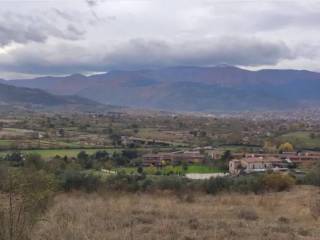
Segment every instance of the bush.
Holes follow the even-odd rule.
[[[238,216],[239,219],[243,219],[249,221],[255,221],[259,218],[258,215],[254,209],[248,208],[244,208],[246,209],[240,209]]]
[[[318,164],[312,171],[308,173],[302,182],[305,184],[311,185],[320,186],[320,164]]]
[[[145,175],[129,175],[122,173],[118,173],[120,174],[110,176],[107,178],[106,185],[108,189],[118,191],[124,191],[135,192],[140,190],[144,188],[146,189],[150,183],[144,181],[145,179]]]
[[[210,194],[215,194],[222,191],[227,190],[229,190],[232,184],[232,180],[228,178],[225,178],[219,177],[217,178],[213,178],[209,179],[206,183],[206,192]]]
[[[262,177],[263,189],[267,191],[284,191],[290,189],[295,183],[295,179],[290,176],[286,174],[272,173],[268,174],[267,174]]]
[[[43,159],[42,160],[41,155],[35,153],[31,153],[27,155],[26,154],[25,163],[25,167],[29,168],[33,168],[37,170],[43,169],[45,165],[45,163]]]
[[[257,194],[258,193],[262,192],[263,190],[262,176],[258,175],[254,175],[250,176],[242,176],[237,178],[233,180],[232,189],[233,191],[237,191],[243,193],[250,193],[252,192]]]
[[[155,183],[155,186],[157,189],[164,190],[181,191],[187,187],[187,181],[189,180],[180,177],[174,176],[162,176],[164,177],[160,177]]]
[[[61,180],[61,184],[62,188],[66,191],[70,191],[75,189],[78,190],[84,190],[88,192],[90,192],[98,190],[99,186],[101,185],[101,181],[100,177],[95,175],[91,174],[82,173],[78,171],[74,171],[70,170],[70,171],[63,172],[61,176],[60,175]]]

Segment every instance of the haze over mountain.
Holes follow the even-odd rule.
[[[9,106],[13,108],[25,108],[30,110],[39,109],[43,109],[48,110],[52,109],[61,110],[78,110],[83,111],[92,109],[103,108],[102,104],[77,96],[67,96],[55,95],[48,93],[43,90],[20,87],[11,86],[3,83],[4,81],[0,81],[0,106]]]
[[[76,95],[106,104],[118,105],[143,108],[151,108],[167,110],[188,111],[208,111],[285,110],[309,106],[317,106],[320,102],[320,73],[297,70],[269,70],[251,71],[227,65],[221,65],[214,67],[176,67],[148,70],[122,71],[112,71],[106,74],[94,75],[88,77],[78,74],[71,75],[66,77],[46,77],[24,80],[12,80],[7,83],[17,86],[43,89],[53,94],[68,95]]]

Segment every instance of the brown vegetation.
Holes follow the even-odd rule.
[[[221,194],[216,196],[204,195],[194,196],[193,201],[186,201],[182,198],[178,198],[169,194],[120,194],[110,193],[95,194],[73,193],[60,195],[55,199],[55,203],[46,214],[44,221],[40,222],[33,234],[32,240],[64,240],[75,239],[79,240],[92,239],[175,239],[244,239],[248,240],[265,239],[271,240],[276,239],[310,239],[318,240],[320,235],[320,221],[314,217],[312,201],[319,197],[319,188],[311,187],[297,187],[289,192],[273,193],[261,195]]]

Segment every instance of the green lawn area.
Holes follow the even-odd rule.
[[[44,150],[40,149],[42,150],[26,150],[20,151],[27,154],[30,153],[35,153],[39,154],[45,159],[51,158],[56,156],[57,155],[61,156],[62,157],[66,156],[71,157],[76,157],[78,153],[82,151],[86,151],[88,154],[92,154],[96,152],[96,151],[103,150],[110,152],[108,153],[112,153],[115,151],[119,151],[122,149],[56,149]],[[11,151],[1,151],[0,154],[0,156],[4,156],[6,154],[10,152]]]
[[[143,168],[143,169],[146,174],[155,175],[160,173],[160,175],[177,174],[179,175],[189,173],[217,173],[221,172],[219,169],[202,165],[191,165],[186,169],[188,170],[184,170],[182,166],[168,166],[160,168],[152,167],[147,167]],[[122,168],[117,168],[112,170],[118,171],[123,171],[128,174],[132,174],[137,173],[137,168],[135,167],[126,167]]]
[[[320,137],[311,138],[310,136],[310,132],[304,132],[300,131],[298,132],[294,132],[282,135],[278,139],[283,142],[289,142],[295,146],[297,148],[306,148],[310,149],[315,148],[320,148]]]

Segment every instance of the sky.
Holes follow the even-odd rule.
[[[320,0],[214,0],[17,0],[0,0],[0,78],[5,79],[23,78],[47,75],[64,75],[76,73],[90,74],[119,69],[123,70],[157,68],[176,66],[212,66],[220,64],[228,64],[250,69],[275,68],[290,68],[320,71]]]

